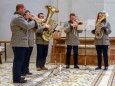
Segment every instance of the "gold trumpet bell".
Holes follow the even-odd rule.
[[[79,21],[78,25],[83,25],[83,22]]]
[[[81,20],[80,22],[79,20],[78,27],[77,31],[80,33],[82,33],[84,29],[84,24]]]

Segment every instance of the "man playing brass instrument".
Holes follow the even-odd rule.
[[[10,23],[10,26],[12,34],[11,41],[11,45],[13,52],[14,55],[13,66],[12,70],[13,74],[12,73],[13,77],[13,83],[25,83],[28,81],[26,80],[25,79],[21,77],[21,72],[23,65],[27,50],[28,50],[29,45],[28,40],[29,42],[28,38],[29,34],[28,36],[28,31],[31,30],[31,29],[36,27],[36,22],[33,20],[29,22],[23,17],[25,16],[23,16],[26,10],[26,6],[25,8],[24,4],[20,3],[19,2],[16,6],[16,11],[13,16]]]
[[[52,36],[55,31],[55,29],[57,25],[55,22],[51,22],[52,18],[52,16],[54,13],[58,13],[60,11],[58,9],[52,6],[46,5],[45,8],[46,8],[48,13],[47,12],[47,16],[45,22],[43,21],[44,24],[42,25],[40,25],[39,30],[37,30],[36,34],[36,38],[37,52],[36,67],[38,71],[42,70],[46,70],[49,69],[45,67],[46,57],[47,57],[48,49],[49,42],[52,37]],[[43,13],[39,13],[38,16],[39,19],[44,20],[44,14]],[[54,29],[53,27],[54,25]]]
[[[39,13],[38,16],[38,21],[37,19],[38,24],[44,25],[42,24],[45,23],[46,19],[44,18],[44,14],[43,13]]]
[[[29,47],[27,49],[25,57],[22,68],[21,73],[22,76],[28,75],[32,75],[32,74],[29,70],[29,66],[30,58],[34,45],[34,34],[37,28],[38,28],[37,23],[36,21],[36,27],[32,28],[33,29],[28,30],[28,43]],[[30,12],[31,11],[27,10],[26,11],[24,15],[24,18],[29,22],[31,22],[34,18],[35,20],[35,16],[33,14],[31,17]]]
[[[45,29],[49,29],[50,27],[50,25],[47,25],[43,26],[39,24],[39,30],[37,30],[35,35],[36,39],[35,37],[35,42],[37,47],[37,51],[36,64],[36,70],[38,71],[43,70],[47,70],[49,69],[45,67],[45,64],[48,51],[48,47],[49,41],[45,41],[42,37],[42,36],[44,29],[45,27]],[[44,14],[43,13],[39,13],[38,16],[38,18],[42,19],[40,20],[44,20]],[[43,22],[44,22],[45,21],[43,21]]]
[[[66,33],[66,42],[67,46],[66,59],[66,68],[67,70],[70,66],[70,61],[71,51],[73,47],[74,59],[74,68],[78,68],[79,70],[78,61],[78,52],[79,38],[79,32],[77,30],[78,25],[78,21],[76,19],[76,15],[73,13],[71,13],[69,18],[71,19],[67,22],[66,22],[64,26],[65,28],[64,32]]]

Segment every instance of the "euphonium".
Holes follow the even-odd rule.
[[[43,24],[45,25],[49,25],[53,26],[51,24],[52,22],[50,22],[54,20],[51,19],[53,14],[56,13],[60,12],[59,11],[58,9],[52,6],[46,5],[45,7],[47,10],[48,11],[45,23]],[[49,41],[52,37],[52,33],[53,35],[54,29],[53,32],[51,28],[51,30],[45,29],[43,32],[42,38],[46,41]],[[55,23],[53,23],[53,24],[54,24]]]
[[[97,39],[101,39],[104,33],[104,30],[102,29],[103,25],[103,23],[100,23],[106,18],[105,14],[102,18],[97,21],[96,25],[95,34],[95,38]]]

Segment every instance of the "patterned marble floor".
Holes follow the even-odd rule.
[[[110,65],[108,71],[100,70],[94,70],[95,67],[93,66],[80,66],[80,69],[74,69],[72,65],[70,69],[65,69],[64,65],[60,65],[48,64],[45,66],[49,68],[49,70],[40,71],[36,71],[35,64],[36,63],[30,63],[30,71],[34,74],[30,76],[26,76],[26,78],[28,81],[27,83],[21,84],[13,84],[12,81],[12,63],[2,63],[4,64],[0,64],[0,86],[115,86],[115,67],[114,65]]]

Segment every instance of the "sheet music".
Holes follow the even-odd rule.
[[[3,51],[4,51],[4,47],[2,46],[0,46],[0,52]]]
[[[64,31],[64,26],[65,22],[60,22],[60,24],[61,36],[59,37],[66,37],[66,33]]]
[[[91,19],[90,19],[86,21],[86,29],[89,30],[94,30],[95,28],[95,21],[97,20]]]

